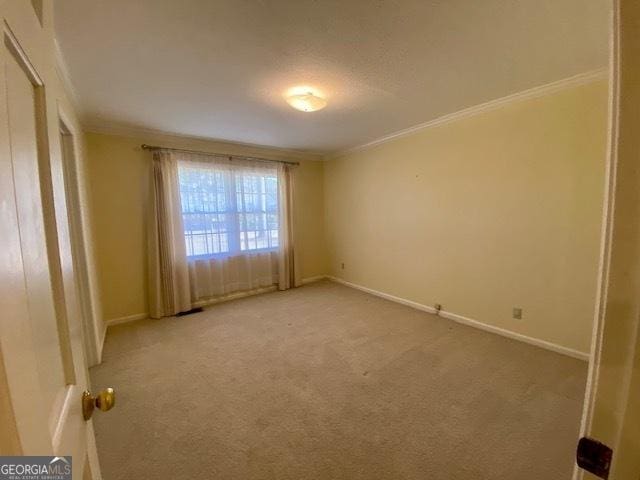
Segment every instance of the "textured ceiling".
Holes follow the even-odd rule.
[[[609,0],[212,0],[55,0],[56,33],[88,126],[132,126],[188,135],[289,148],[328,152],[355,146],[461,109],[607,65]],[[290,86],[311,85],[324,93],[330,104],[322,111],[307,114],[293,110],[281,96]]]

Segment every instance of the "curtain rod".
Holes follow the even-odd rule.
[[[256,161],[269,162],[281,163],[291,165],[299,165],[299,162],[288,161],[284,160],[278,160],[255,157],[236,155],[225,154],[215,153],[193,150],[184,149],[167,147],[156,146],[152,145],[142,144],[141,147],[144,150],[166,150],[203,155],[214,156],[220,156],[227,157],[231,159],[235,158],[240,159],[252,160]]]

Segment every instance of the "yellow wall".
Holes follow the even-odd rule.
[[[145,216],[149,178],[149,153],[140,149],[141,142],[227,153],[283,157],[303,161],[296,173],[296,237],[299,278],[330,274],[367,287],[427,305],[442,303],[444,310],[582,352],[589,350],[596,286],[606,144],[607,83],[603,80],[512,103],[324,162],[305,160],[305,155],[186,138],[143,133],[136,136],[88,133],[86,139],[93,239],[105,320],[147,313]],[[524,308],[524,320],[511,319],[512,307]]]
[[[327,161],[325,167],[326,231],[331,274],[350,282],[426,305],[442,304],[444,310],[585,353],[589,350],[595,299],[603,197],[607,123],[607,81],[601,80],[538,97],[511,102],[498,108],[421,131]],[[512,320],[512,307],[524,309],[524,319]]]
[[[298,277],[302,279],[325,274],[326,262],[324,236],[323,183],[322,179],[323,163],[303,154],[186,138],[151,134],[128,136],[87,133],[86,138],[93,232],[95,253],[100,285],[102,305],[105,321],[147,313],[146,218],[151,154],[139,147],[143,143],[224,153],[240,154],[297,160],[302,163],[294,172],[295,195],[294,218],[295,222],[296,262]]]

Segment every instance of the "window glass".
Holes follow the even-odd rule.
[[[187,162],[182,162],[179,167],[180,196],[181,200],[187,257],[197,257],[234,255],[243,252],[274,249],[278,247],[278,189],[276,172],[224,168],[213,165],[204,167],[200,164],[191,165]]]

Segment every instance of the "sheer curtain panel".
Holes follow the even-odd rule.
[[[285,164],[279,164],[278,169],[279,225],[279,250],[278,255],[279,289],[284,290],[298,285],[296,275],[293,234],[293,183],[292,166]]]
[[[148,243],[149,293],[150,316],[156,319],[192,309],[188,269],[184,238],[178,177],[178,169],[177,160],[171,152],[162,150],[153,151]]]
[[[275,286],[285,289],[295,285],[293,270],[293,248],[290,213],[292,184],[289,167],[282,164],[217,156],[180,153],[178,162],[181,205],[192,302],[202,304],[231,293]]]
[[[235,292],[249,291],[267,287],[277,287],[282,290],[296,286],[294,258],[292,207],[293,191],[292,166],[280,163],[214,155],[159,149],[153,155],[152,211],[150,217],[149,256],[151,316],[155,318],[173,315]]]

